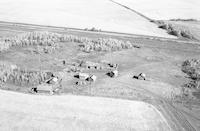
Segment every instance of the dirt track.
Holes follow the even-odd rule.
[[[143,102],[114,99],[77,96],[73,96],[69,95],[65,96],[36,96],[4,91],[0,91],[0,113],[1,117],[0,122],[0,130],[4,131],[9,130],[21,131],[24,130],[43,130],[47,131],[52,130],[52,131],[57,130],[78,130],[76,131],[85,130],[92,130],[90,131],[99,130],[106,130],[110,131],[123,130],[133,130],[144,131],[142,130],[158,131],[162,130],[169,131],[170,128],[164,117],[160,114],[158,110],[151,105],[147,104]]]

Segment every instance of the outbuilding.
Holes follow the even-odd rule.
[[[97,78],[95,75],[92,75],[86,79],[87,81],[91,82],[95,82]]]
[[[118,70],[114,70],[107,73],[107,75],[111,77],[117,77],[118,75]]]
[[[90,75],[86,73],[77,73],[79,74],[74,76],[82,80],[85,80],[90,77]]]
[[[147,74],[141,73],[137,76],[133,76],[133,78],[140,80],[146,80],[146,75]]]
[[[38,87],[31,89],[37,93],[48,93],[53,94],[54,90],[52,85],[44,83],[39,85],[37,86]]]
[[[146,74],[142,73],[141,72],[138,76],[138,79],[141,80],[146,80]]]

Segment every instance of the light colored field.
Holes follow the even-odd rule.
[[[148,130],[157,131],[164,130],[162,131],[167,131],[171,130],[168,125],[166,121],[156,108],[151,105],[147,104],[143,102],[135,101],[122,100],[103,98],[88,97],[80,96],[73,96],[69,95],[65,96],[38,96],[15,93],[14,92],[0,91],[0,113],[1,117],[0,122],[0,130],[5,131],[11,130],[20,131],[53,131],[57,130],[62,131],[66,130],[71,131],[89,130],[93,131],[97,130],[101,131],[105,130],[110,131],[124,130],[144,131]]]
[[[200,19],[200,1],[198,0],[113,0],[127,6],[153,19],[160,20],[166,20],[175,18],[189,19],[191,18],[196,19]]]
[[[3,21],[18,22],[36,24],[50,25],[59,26],[82,28],[82,29],[87,28],[96,27],[94,28],[110,31],[137,34],[155,36],[168,37],[172,38],[173,36],[168,35],[165,31],[157,28],[157,26],[140,16],[108,0],[72,0],[74,1],[68,0],[16,0],[0,0],[0,20]]]

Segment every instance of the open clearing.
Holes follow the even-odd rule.
[[[69,111],[75,109],[79,112],[78,116],[85,114],[79,109],[75,103],[78,102],[84,106],[89,107],[98,101],[104,101],[104,98],[92,98],[95,100],[89,100],[88,97],[80,97],[76,98],[72,96],[63,96],[67,94],[110,97],[124,99],[143,101],[152,105],[160,111],[164,118],[153,119],[156,125],[158,119],[162,122],[166,120],[169,126],[156,127],[153,129],[150,123],[145,129],[153,130],[161,129],[166,130],[170,129],[177,131],[199,130],[199,123],[200,119],[199,112],[199,97],[190,95],[186,97],[182,97],[182,85],[190,80],[181,71],[181,65],[184,60],[192,58],[199,58],[199,44],[185,41],[167,39],[151,38],[140,36],[135,37],[126,35],[122,36],[118,34],[113,35],[108,33],[98,32],[93,32],[69,29],[27,25],[6,23],[1,23],[1,37],[8,36],[13,36],[32,31],[48,31],[65,35],[74,35],[76,39],[80,37],[86,37],[90,39],[102,38],[107,39],[107,38],[118,39],[124,41],[129,41],[133,44],[133,48],[117,48],[112,51],[101,51],[99,48],[90,52],[86,52],[80,49],[80,43],[66,41],[58,42],[58,47],[51,53],[46,53],[42,52],[38,53],[37,46],[14,46],[5,51],[1,52],[0,57],[1,62],[6,62],[14,64],[23,69],[34,71],[40,71],[61,72],[70,66],[78,67],[79,61],[88,61],[98,63],[105,61],[118,64],[119,76],[115,78],[111,78],[106,75],[108,69],[87,69],[83,68],[83,72],[93,74],[97,76],[97,82],[90,84],[81,86],[75,85],[78,79],[74,77],[74,73],[64,73],[62,83],[62,87],[58,94],[63,95],[61,96],[33,96],[14,93],[8,93],[1,91],[2,96],[1,114],[4,114],[2,120],[5,124],[1,125],[2,129],[13,128],[20,131],[22,125],[27,124],[27,128],[31,126],[28,121],[35,123],[37,127],[43,130],[51,130],[56,128],[57,124],[54,124],[58,121],[60,131],[67,126],[72,130],[79,130],[79,128],[87,128],[87,130],[101,129],[104,130],[114,130],[133,129],[140,130],[142,126],[135,127],[134,125],[125,125],[130,122],[135,123],[135,119],[130,118],[129,122],[125,123],[121,123],[123,129],[113,125],[107,124],[106,118],[94,115],[92,110],[85,115],[83,119],[88,118],[87,122],[81,120],[77,122],[71,114],[65,119],[58,114],[51,114],[51,112],[64,113],[68,108],[65,102],[74,102],[74,106]],[[9,90],[26,93],[30,93],[30,90],[33,86],[22,83],[16,83],[13,81],[9,81],[0,88],[5,90]],[[115,114],[116,110],[109,110],[111,115],[108,119],[115,119],[115,115],[126,116],[130,116],[124,113],[131,109],[130,104],[128,107],[124,105],[119,110],[119,114]],[[131,78],[141,72],[147,73],[147,81],[142,81]],[[13,122],[11,118],[13,114],[17,120],[23,120],[12,127],[5,123]],[[105,127],[96,123],[90,123],[90,120],[101,121],[108,126]],[[24,107],[31,108],[32,106],[34,110],[30,116],[23,116],[30,111]],[[41,118],[43,121],[52,119],[52,123],[44,122],[44,124],[39,123]],[[44,117],[33,116],[39,109],[38,116],[44,113]],[[94,110],[99,109],[99,114],[101,113],[99,105],[94,106]],[[114,123],[118,125],[121,118],[120,116]],[[65,125],[62,121],[72,122],[70,125]],[[107,103],[111,106],[107,106],[103,108],[113,108],[114,105]],[[24,109],[15,116],[16,110]],[[10,112],[4,113],[6,108],[10,109]],[[122,105],[118,103],[123,100],[116,100],[117,105]],[[52,128],[45,125],[52,124]],[[147,120],[151,120],[156,117],[152,117]],[[12,95],[19,99],[14,99]],[[13,100],[13,104],[8,104]],[[33,103],[29,105],[23,103]],[[66,64],[61,63],[65,60]],[[50,105],[51,102],[56,104]],[[27,97],[25,101],[23,97]],[[148,114],[152,114],[147,110]],[[53,109],[48,111],[48,108]],[[20,104],[15,106],[18,102]],[[83,111],[89,110],[89,108]]]

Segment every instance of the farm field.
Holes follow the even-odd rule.
[[[195,19],[199,20],[200,18],[200,16],[198,15],[200,12],[199,5],[200,7],[200,1],[196,0],[168,0],[164,1],[156,0],[142,0],[138,1],[134,0],[112,0],[126,6],[139,12],[147,17],[148,17],[155,20],[161,20],[178,19],[178,18],[185,19]]]
[[[199,89],[191,90],[188,94],[184,95],[182,86],[190,80],[181,70],[181,66],[184,60],[195,58],[199,59],[200,46],[197,42],[169,39],[164,39],[156,37],[147,37],[136,35],[125,35],[103,32],[93,32],[89,31],[49,27],[7,23],[1,23],[1,38],[9,37],[6,41],[14,41],[18,44],[1,51],[0,56],[1,64],[15,65],[24,71],[62,73],[62,86],[60,90],[52,96],[45,94],[39,96],[31,93],[31,88],[38,85],[31,82],[10,79],[0,87],[1,89],[24,93],[26,95],[10,92],[1,91],[2,102],[5,103],[0,106],[0,113],[4,115],[2,120],[8,121],[15,109],[15,102],[11,105],[10,112],[5,112],[8,102],[14,99],[11,95],[16,96],[16,103],[34,103],[33,106],[35,110],[31,114],[38,112],[36,106],[39,105],[43,109],[50,108],[51,110],[46,113],[56,112],[59,108],[55,107],[49,107],[54,103],[61,101],[67,101],[68,98],[75,103],[80,100],[70,95],[81,95],[80,99],[85,99],[80,103],[87,101],[84,106],[91,106],[100,101],[97,97],[102,97],[117,98],[116,102],[119,106],[118,99],[126,99],[134,101],[141,101],[149,104],[158,111],[155,116],[159,119],[155,125],[160,122],[164,122],[166,126],[162,126],[157,130],[181,130],[185,131],[190,130],[199,130],[199,112],[200,100],[198,95]],[[60,118],[56,119],[56,114],[47,114],[43,118],[31,117],[33,116],[20,118],[21,114],[25,114],[29,112],[28,110],[18,111],[19,116],[16,114],[15,118],[22,121],[18,123],[12,129],[20,130],[20,125],[23,125],[31,119],[38,119],[33,123],[37,124],[36,129],[43,129],[53,130],[57,125],[52,125],[52,129],[46,128],[46,121],[43,126],[37,125],[40,119],[59,121],[65,118]],[[73,76],[80,71],[97,76],[96,81],[88,84],[80,85],[75,84],[80,80]],[[39,50],[38,46],[43,49],[43,39],[41,39],[41,45],[37,45],[30,43],[27,44],[22,38],[36,38],[40,40],[40,36],[48,37],[50,46],[55,47],[49,53],[49,48],[44,48],[45,50]],[[114,78],[109,77],[106,73],[113,69],[110,64],[118,64],[119,77]],[[93,127],[95,124],[82,123],[76,122],[80,127],[85,126],[96,130],[104,128],[99,125]],[[86,68],[80,65],[85,62],[100,65],[104,65],[100,68]],[[146,80],[141,80],[133,79],[133,75],[137,75],[142,72],[146,74]],[[112,44],[108,46],[105,43],[105,48],[93,46],[92,42],[97,43],[102,41]],[[151,115],[148,119],[144,118],[146,123],[146,128],[151,130],[152,125],[147,122],[154,118]],[[120,116],[124,116],[123,112],[127,106],[128,110],[132,104],[124,106],[122,108],[116,107],[123,111],[119,113]],[[122,130],[118,127],[106,126],[104,130]],[[101,120],[91,115],[92,111],[87,114],[92,118],[89,120]],[[133,129],[140,130],[141,126],[132,128],[129,124],[128,129]],[[57,105],[63,109],[68,109],[65,104]],[[72,120],[72,116],[68,116],[64,121]],[[84,96],[93,96],[94,101],[91,100]],[[34,130],[34,128],[27,124],[27,129]],[[43,101],[48,101],[47,107],[42,106],[45,102]],[[3,129],[9,129],[9,126],[0,126]],[[147,113],[151,114],[151,108],[147,108]],[[141,108],[146,108],[146,104],[141,104]],[[79,130],[72,127],[67,127],[72,130]],[[75,108],[80,111],[77,107],[71,107],[72,111]],[[108,110],[114,107],[110,104]],[[37,103],[37,99],[41,99],[41,102]],[[108,113],[115,113],[111,109]],[[59,113],[66,113],[62,110],[60,110]],[[125,119],[120,117],[117,121]],[[108,119],[114,119],[113,115]],[[58,127],[61,130],[65,127]],[[159,111],[162,115],[159,117]],[[129,122],[135,119],[131,118]],[[59,126],[64,125],[61,122]],[[15,39],[21,40],[16,42]],[[103,110],[98,106],[99,110]],[[124,123],[120,123],[125,127]],[[38,34],[38,37],[33,36]],[[28,107],[24,104],[23,107]],[[48,115],[51,117],[47,119]],[[86,115],[83,119],[88,117]],[[88,45],[90,48],[86,48]],[[108,65],[104,63],[110,63]],[[26,97],[28,98],[22,101]]]
[[[34,1],[28,0],[17,0],[19,1],[11,0],[0,0],[0,17],[2,21],[13,22],[17,22],[34,24],[45,25],[57,26],[86,29],[85,28],[89,29],[93,28],[99,29],[105,31],[110,31],[126,33],[145,35],[153,36],[157,36],[171,38],[176,38],[169,35],[164,30],[158,29],[156,25],[150,22],[137,14],[130,11],[124,8],[119,6],[108,0],[72,0],[74,1],[68,0],[35,0]]]
[[[0,123],[1,121],[0,129],[5,131],[8,130],[23,131],[27,130],[29,131],[38,130],[53,131],[57,130],[62,131],[66,130],[73,131],[85,130],[90,131],[110,130],[111,131],[126,130],[124,131],[133,130],[171,130],[165,119],[156,108],[149,104],[143,102],[135,101],[121,100],[106,98],[67,95],[68,96],[38,96],[22,94],[11,92],[0,91],[1,97],[0,95],[1,100],[0,111],[1,116]],[[9,121],[9,124],[6,123]]]

